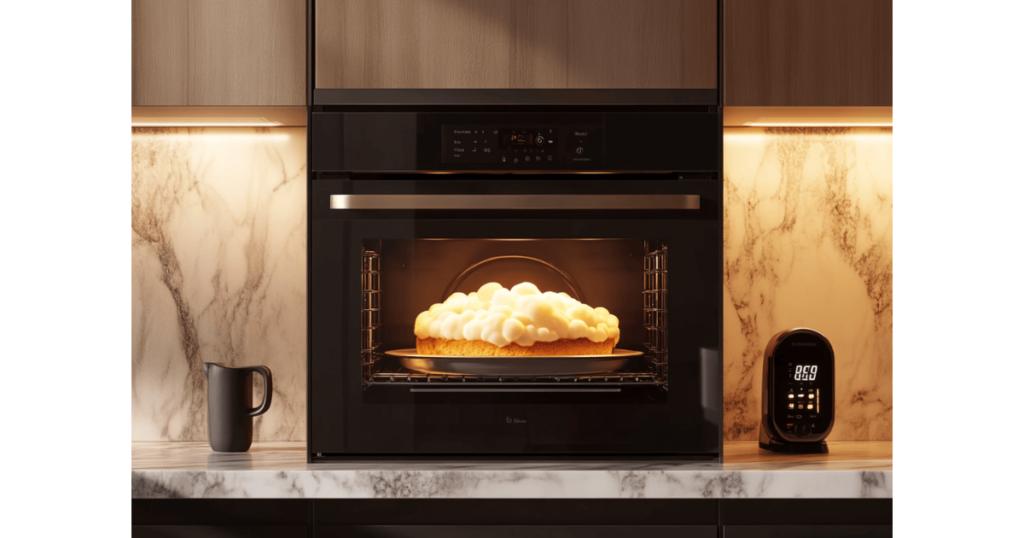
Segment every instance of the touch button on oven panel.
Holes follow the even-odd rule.
[[[498,132],[495,128],[488,130],[479,126],[446,126],[443,134],[444,150],[442,162],[457,164],[464,163],[469,164],[494,162],[498,154],[497,149],[497,140]]]
[[[601,156],[602,142],[599,129],[592,127],[577,127],[566,132],[566,141],[568,148],[563,154],[563,162],[571,164],[599,162]]]

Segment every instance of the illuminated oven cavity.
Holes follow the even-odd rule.
[[[363,388],[406,386],[421,382],[456,387],[477,387],[498,385],[608,387],[648,386],[668,390],[667,286],[668,274],[668,242],[654,239],[553,239],[547,240],[427,239],[365,240],[361,255],[361,296],[360,319]],[[420,313],[455,292],[472,293],[488,282],[497,282],[508,288],[522,282],[532,282],[542,291],[562,292],[592,307],[604,307],[619,319],[620,339],[615,349],[642,351],[619,370],[602,374],[537,376],[507,375],[428,374],[408,370],[385,351],[417,347],[413,324]]]

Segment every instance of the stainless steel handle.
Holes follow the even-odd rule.
[[[409,392],[454,393],[462,392],[485,393],[568,393],[584,392],[589,393],[614,393],[621,392],[621,388],[582,388],[578,389],[560,388],[510,388],[504,389],[492,388],[410,388]]]
[[[571,195],[438,195],[422,194],[400,195],[354,195],[340,194],[330,196],[331,209],[382,210],[418,210],[433,209],[456,210],[460,209],[507,210],[696,210],[700,208],[700,196],[688,194],[646,195],[617,195],[595,194]]]

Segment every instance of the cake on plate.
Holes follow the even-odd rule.
[[[537,356],[604,355],[611,354],[620,337],[618,318],[602,307],[593,308],[564,293],[542,292],[532,283],[524,282],[507,289],[498,283],[490,282],[468,295],[458,292],[451,295],[442,303],[435,304],[418,316],[415,322],[416,348],[420,355],[465,356]]]

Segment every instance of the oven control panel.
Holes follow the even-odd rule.
[[[604,142],[600,127],[590,126],[525,127],[521,126],[443,125],[442,130],[442,151],[441,162],[445,164],[489,165],[494,168],[514,170],[521,169],[543,169],[556,165],[560,168],[574,165],[583,167],[602,164]]]

